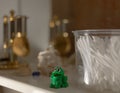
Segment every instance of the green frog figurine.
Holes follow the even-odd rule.
[[[56,88],[56,89],[60,88],[64,88],[68,87],[68,84],[67,79],[68,81],[67,76],[64,75],[64,72],[62,68],[60,67],[56,67],[54,71],[52,73],[50,77],[50,82],[51,80],[50,84],[50,88]]]

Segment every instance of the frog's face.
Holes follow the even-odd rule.
[[[58,68],[54,70],[52,74],[53,75],[55,76],[64,75],[64,72],[62,68]]]

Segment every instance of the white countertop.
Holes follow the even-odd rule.
[[[14,71],[9,71],[7,70],[3,71],[5,70],[0,70],[0,84],[1,86],[9,88],[23,93],[89,93],[87,92],[86,92],[78,88],[77,84],[71,84],[73,83],[69,82],[69,87],[65,88],[55,89],[49,88],[50,80],[49,82],[49,77],[43,76],[42,75],[38,77],[33,77],[32,75],[30,76],[18,76],[14,75]]]
[[[24,76],[16,74],[17,71],[15,70],[0,70],[0,86],[1,86],[11,89],[15,90],[19,92],[26,93],[94,93],[92,92],[91,92],[87,90],[83,89],[79,86],[77,82],[78,80],[76,79],[77,75],[76,77],[77,72],[74,70],[74,66],[73,68],[68,68],[72,70],[66,70],[68,78],[69,87],[65,88],[56,89],[50,88],[49,89],[50,81],[49,77],[41,75],[38,77],[33,77],[31,73],[31,75]],[[35,66],[37,65],[32,63],[32,67],[34,68],[31,68],[35,70],[36,67]],[[106,93],[111,93],[110,91],[108,92],[103,92]],[[95,93],[97,92],[93,92]]]

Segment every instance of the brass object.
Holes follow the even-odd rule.
[[[0,69],[13,69],[18,68],[18,63],[16,59],[18,57],[13,53],[12,49],[12,45],[15,34],[15,19],[14,12],[12,9],[10,12],[10,17],[9,17],[6,15],[4,16],[3,21],[3,30],[4,28],[3,33],[4,33],[3,38],[4,38],[3,43],[3,49],[5,50],[4,53],[5,56],[3,57],[8,57],[9,58],[9,62],[8,60],[5,62],[0,63]]]
[[[11,10],[10,13],[9,21],[10,23],[9,22],[10,27],[8,31],[10,32],[9,43],[8,41],[9,45],[9,52],[8,50],[9,53],[10,61],[13,65],[15,63],[16,64],[17,57],[14,53],[12,49],[13,45],[13,40],[15,37],[15,14],[14,10]]]
[[[64,33],[57,36],[53,41],[53,45],[58,52],[59,52],[60,56],[65,57],[68,55],[71,50],[72,46],[71,48],[71,41],[68,33],[66,32],[64,32]]]
[[[16,55],[21,56],[27,56],[29,53],[29,49],[30,51],[29,46],[29,44],[27,38],[25,36],[19,35],[22,33],[17,33],[16,37],[14,39],[13,46],[13,50]]]
[[[28,55],[30,50],[29,45],[26,34],[27,34],[26,31],[26,25],[27,17],[25,16],[16,16],[16,28],[17,32],[15,38],[14,37],[13,48],[13,52],[18,56],[27,56]]]
[[[4,28],[3,35],[3,45],[4,53],[4,57],[8,57],[8,39],[9,41],[8,36],[8,16],[6,14],[3,18],[3,30]]]
[[[9,62],[1,64],[0,65],[0,70],[3,69],[3,70],[12,69],[17,69],[19,67],[19,63],[17,61],[15,62]]]
[[[58,52],[59,53],[61,57],[67,57],[70,53],[72,49],[72,45],[71,38],[68,32],[67,31],[67,25],[69,22],[69,20],[67,19],[63,19],[62,21],[57,18],[59,17],[55,16],[51,21],[50,24],[50,28],[51,34],[52,32],[51,38],[52,38],[50,41],[50,42]],[[55,32],[53,33],[52,34],[53,31]]]
[[[19,16],[19,17],[18,19],[18,16],[15,16],[13,9],[11,12],[10,10],[10,16],[8,17],[5,15],[3,19],[4,19],[3,22],[3,30],[4,28],[3,37],[3,49],[5,50],[4,55],[5,53],[5,59],[7,54],[7,56],[9,60],[10,61],[6,60],[6,62],[1,62],[0,65],[0,69],[16,69],[22,66],[22,64],[18,62],[17,57],[20,56],[24,56],[28,55],[29,51],[29,45],[28,41],[26,37],[26,16],[22,17],[24,16]],[[19,19],[20,18],[20,21]]]

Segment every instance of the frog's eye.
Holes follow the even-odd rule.
[[[60,72],[60,69],[58,69],[58,72]]]

